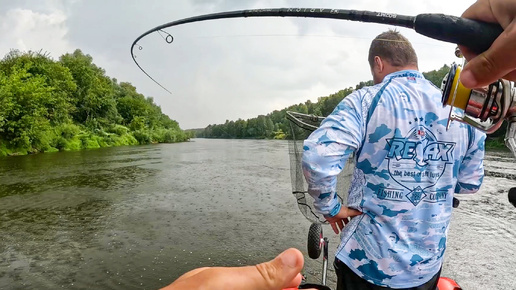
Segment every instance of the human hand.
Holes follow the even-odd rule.
[[[222,289],[226,290],[235,289],[247,289],[279,290],[286,288],[297,288],[303,279],[300,272],[303,267],[304,261],[302,253],[294,247],[283,252],[271,261],[253,266],[239,267],[210,267],[195,269],[184,274],[171,284],[161,290],[170,290],[187,289],[191,290],[200,289]]]
[[[492,23],[499,23],[504,30],[487,51],[477,56],[465,47],[459,46],[463,54],[468,61],[461,74],[460,79],[463,85],[469,88],[476,88],[488,85],[498,79],[503,78],[509,80],[516,81],[516,1],[512,0],[476,0],[478,1],[468,8],[462,15],[462,17]]]
[[[330,224],[335,234],[339,234],[339,229],[341,232],[345,225],[349,222],[348,218],[356,216],[362,214],[360,211],[343,206],[342,206],[338,214],[332,217],[326,217],[326,219]]]

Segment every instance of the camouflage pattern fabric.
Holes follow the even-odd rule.
[[[303,171],[308,184],[308,192],[315,198],[314,207],[325,216],[332,216],[338,213],[341,207],[335,192],[336,177],[343,168],[348,157],[352,152],[356,152],[356,166],[350,189],[347,206],[362,211],[362,215],[353,218],[343,231],[336,256],[358,275],[374,284],[394,288],[416,287],[428,281],[439,271],[446,246],[446,237],[452,211],[452,201],[454,193],[474,193],[480,188],[484,174],[483,165],[485,134],[470,126],[457,122],[452,123],[450,129],[446,130],[449,108],[443,108],[441,101],[441,92],[418,71],[404,70],[387,75],[382,83],[358,90],[347,96],[305,141],[303,149]]]

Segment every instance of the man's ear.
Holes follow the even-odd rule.
[[[379,73],[383,72],[384,68],[384,64],[382,60],[379,56],[375,56],[374,59],[375,64],[376,68],[376,69]]]

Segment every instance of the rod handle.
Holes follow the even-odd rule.
[[[465,46],[475,53],[479,54],[489,49],[492,44],[503,31],[503,29],[499,24],[489,23],[449,15],[441,14],[420,14],[416,16],[414,23],[414,28],[416,32],[429,37],[440,40]]]

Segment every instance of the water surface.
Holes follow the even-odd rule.
[[[0,289],[155,289],[166,285],[188,270],[203,266],[235,266],[252,264],[269,260],[286,248],[295,247],[305,252],[306,264],[305,271],[310,281],[317,282],[320,277],[321,261],[310,260],[306,253],[306,235],[310,224],[301,214],[291,193],[287,141],[219,140],[195,139],[187,143],[112,148],[75,152],[67,152],[0,158]],[[513,274],[516,267],[516,211],[507,201],[507,189],[516,185],[511,174],[516,168],[506,153],[486,157],[486,168],[493,176],[486,177],[482,190],[475,195],[461,196],[461,206],[454,212],[443,274],[454,278],[466,289],[516,289],[516,279]],[[326,226],[324,233],[330,237],[330,256],[334,251],[339,240]],[[329,272],[330,285],[335,283],[334,272]]]

